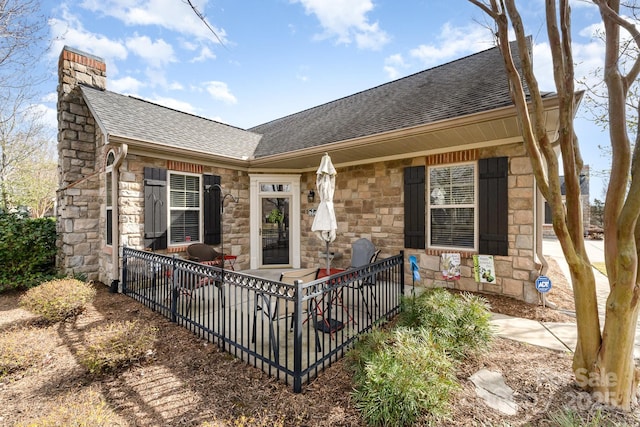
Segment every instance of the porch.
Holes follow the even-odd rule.
[[[358,337],[399,312],[401,299],[404,292],[403,253],[363,266],[305,282],[298,280],[290,284],[280,281],[280,270],[254,270],[238,272],[153,253],[124,248],[122,292],[194,332],[198,336],[216,344],[234,356],[293,386],[294,392],[300,392],[303,384],[307,383],[346,353]]]

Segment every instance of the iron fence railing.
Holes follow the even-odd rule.
[[[304,283],[300,281],[290,284],[181,259],[129,248],[123,248],[123,292],[209,341],[216,343],[226,351],[292,386],[295,392],[300,392],[303,384],[316,377],[321,371],[344,355],[360,334],[369,331],[385,319],[389,319],[399,312],[401,299],[404,292],[403,253],[363,266]]]

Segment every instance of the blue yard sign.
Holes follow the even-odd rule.
[[[541,293],[545,293],[549,291],[552,287],[552,284],[550,278],[546,276],[540,276],[536,279],[535,286],[536,284],[536,289]]]

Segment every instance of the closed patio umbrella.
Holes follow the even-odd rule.
[[[329,155],[325,153],[317,170],[316,188],[320,196],[320,202],[315,215],[311,230],[315,232],[318,237],[326,243],[327,269],[327,274],[330,274],[330,265],[329,244],[334,241],[336,237],[337,223],[334,210],[333,199],[335,188],[335,181],[336,171]]]

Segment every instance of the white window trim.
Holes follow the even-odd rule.
[[[273,184],[275,183],[291,185],[291,192],[278,192],[279,195],[287,195],[291,197],[289,227],[290,225],[290,264],[291,268],[300,268],[301,261],[300,250],[300,228],[301,224],[300,213],[301,205],[300,203],[301,191],[300,183],[301,175],[297,174],[250,174],[250,269],[265,268],[269,266],[260,266],[261,237],[259,232],[261,225],[261,211],[260,198],[261,194],[260,189],[260,184]],[[273,266],[273,268],[279,268],[282,266]]]
[[[470,162],[465,162],[445,164],[441,164],[428,166],[426,171],[427,185],[426,189],[427,191],[427,216],[426,220],[427,236],[426,246],[428,249],[453,252],[457,251],[464,252],[477,252],[479,245],[479,199],[479,186],[478,161],[472,161]],[[469,247],[441,246],[431,245],[431,214],[432,208],[474,208],[473,238],[474,239],[473,248]],[[474,181],[474,202],[470,204],[458,205],[432,205],[430,196],[431,190],[431,170],[438,168],[449,168],[465,165],[473,165]]]
[[[203,175],[194,173],[175,171],[169,170],[167,178],[167,213],[166,211],[167,219],[167,247],[177,247],[195,243],[199,243],[203,242],[204,224],[203,215],[204,217],[203,198],[203,188],[202,190]],[[171,204],[171,175],[188,176],[193,176],[198,177],[199,181],[198,190],[199,196],[199,205],[198,209],[199,213],[198,235],[196,240],[193,239],[187,242],[171,243],[171,213],[172,209]],[[175,208],[175,210],[186,210],[184,211],[197,210],[192,208]]]

